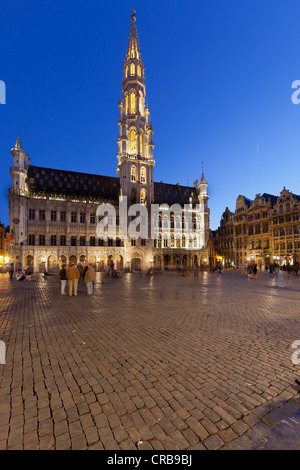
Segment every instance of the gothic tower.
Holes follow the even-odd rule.
[[[208,201],[209,197],[207,193],[207,188],[208,184],[204,177],[204,173],[202,170],[202,175],[201,180],[199,184],[199,190],[198,195],[200,222],[200,248],[206,247],[209,239],[209,216]]]
[[[118,146],[118,151],[117,155],[118,161],[117,173],[120,179],[121,193],[122,196],[127,196],[129,204],[138,203],[150,204],[153,200],[154,196],[153,189],[153,169],[155,162],[153,155],[154,144],[152,139],[153,133],[153,129],[150,120],[150,112],[148,107],[145,103],[145,98],[146,94],[144,66],[140,51],[137,33],[135,11],[132,9],[130,34],[128,48],[124,62],[122,88],[123,97],[119,101],[119,136],[117,140]]]
[[[10,149],[13,157],[13,165],[10,169],[11,179],[11,183],[9,207],[10,219],[10,227],[14,234],[14,239],[16,244],[22,245],[26,243],[27,207],[27,191],[26,184],[28,168],[30,164],[30,159],[21,144],[20,135],[18,135],[15,146]]]

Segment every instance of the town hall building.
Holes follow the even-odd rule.
[[[168,268],[182,266],[191,267],[196,261],[201,267],[209,264],[209,217],[207,185],[203,172],[200,181],[196,180],[193,187],[154,181],[154,155],[153,128],[150,118],[150,111],[145,99],[146,93],[144,66],[138,39],[135,13],[133,9],[128,46],[123,66],[122,95],[119,101],[119,134],[117,140],[117,176],[113,177],[41,167],[32,164],[21,143],[20,134],[11,150],[13,163],[10,169],[11,187],[8,191],[11,238],[10,245],[10,258],[13,263],[32,266],[34,271],[55,270],[61,262],[67,263],[89,261],[99,270],[105,270],[112,261],[116,269],[131,269]],[[161,207],[157,220],[157,237],[153,239],[150,232],[148,238],[121,238],[119,231],[119,199],[127,199],[127,205],[142,204],[148,209],[150,227],[151,206],[156,204]],[[96,228],[99,221],[96,209],[103,203],[112,205],[116,211],[116,237],[98,237]],[[188,212],[190,225],[182,236],[177,236],[184,223]],[[164,211],[164,205],[171,206],[168,217]],[[180,205],[181,212],[171,210],[173,205]],[[133,219],[128,217],[127,224]]]

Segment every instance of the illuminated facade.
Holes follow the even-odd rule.
[[[240,195],[237,199],[235,213],[231,213],[227,207],[223,214],[220,225],[212,240],[217,253],[223,261],[224,266],[228,267],[232,265],[242,266],[247,262],[255,261],[261,269],[275,262],[280,265],[300,263],[300,197],[283,188],[279,196],[270,195],[265,193],[256,195],[255,199],[251,200]]]
[[[154,182],[153,173],[155,162],[153,155],[153,129],[150,119],[149,107],[145,103],[146,89],[145,85],[144,66],[138,41],[135,12],[132,11],[130,37],[123,68],[122,95],[119,101],[119,135],[117,139],[117,178],[34,166],[22,147],[19,135],[15,145],[11,150],[13,157],[13,165],[10,170],[11,176],[11,187],[8,194],[9,198],[10,227],[14,234],[14,238],[10,245],[12,261],[24,264],[32,264],[35,271],[55,269],[61,261],[68,263],[72,261],[79,262],[89,260],[100,270],[105,269],[112,260],[116,268],[147,269],[152,267],[191,266],[196,261],[201,265],[208,264],[209,215],[207,184],[203,174],[200,182],[196,181],[193,187]],[[119,197],[127,198],[128,206],[138,203],[144,205],[148,210],[150,227],[151,204],[159,204],[179,204],[182,209],[179,215],[171,212],[169,220],[162,210],[159,215],[157,239],[143,239],[121,238],[119,231]],[[112,204],[116,210],[116,237],[104,239],[97,237],[97,208],[101,203]],[[177,229],[182,227],[185,220],[184,205],[188,205],[188,209],[191,215],[190,237],[176,237]],[[197,217],[195,208],[198,204]]]

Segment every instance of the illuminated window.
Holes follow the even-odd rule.
[[[132,92],[130,96],[130,113],[133,114],[135,113],[136,107],[136,100],[135,93]]]
[[[131,147],[131,151],[136,151],[136,133],[134,129],[132,129],[130,135]]]
[[[143,154],[143,135],[141,131],[140,138],[140,154]]]
[[[128,114],[128,96],[126,93],[125,100],[125,114]]]
[[[133,63],[131,63],[130,68],[130,73],[131,75],[135,75],[135,64]]]
[[[126,79],[128,75],[128,66],[125,67],[125,72],[124,73]]]
[[[139,64],[137,67],[137,73],[140,78],[141,76],[141,67]]]
[[[145,189],[142,189],[141,191],[140,202],[141,204],[145,204],[146,200],[146,193]]]
[[[143,166],[141,169],[140,177],[141,183],[146,183],[146,170]]]
[[[136,167],[133,165],[131,168],[131,182],[136,182]]]

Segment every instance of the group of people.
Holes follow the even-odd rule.
[[[257,276],[257,269],[258,271],[257,263],[254,261],[253,261],[249,263],[247,261],[245,264],[245,271],[248,275],[249,278],[256,278]]]
[[[23,270],[21,265],[19,265],[17,269],[16,274],[15,276],[17,281],[35,281],[36,279],[33,275],[33,270],[31,266],[27,266]],[[11,280],[13,278],[14,270],[14,265],[12,262],[9,268],[9,274]]]
[[[61,295],[67,295],[66,290],[67,283],[69,288],[69,296],[77,296],[78,286],[79,279],[82,277],[84,282],[86,286],[86,295],[92,295],[93,291],[93,284],[95,281],[95,271],[91,263],[88,263],[86,260],[83,270],[79,269],[73,262],[67,269],[65,264],[62,264],[59,274],[60,279],[61,283]]]

